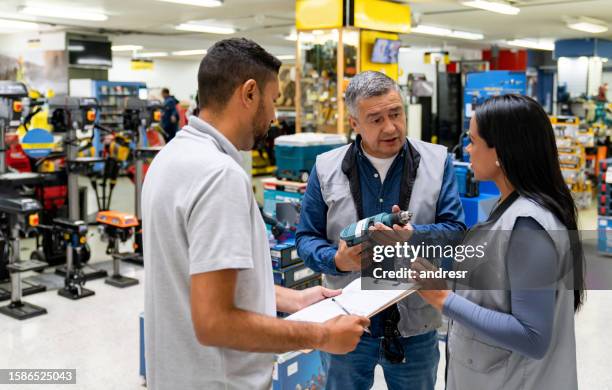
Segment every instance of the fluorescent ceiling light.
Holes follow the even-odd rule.
[[[172,3],[188,5],[206,7],[219,7],[223,5],[223,1],[221,0],[157,0],[160,1]]]
[[[169,55],[167,52],[148,52],[144,53],[138,53],[134,54],[134,57],[139,58],[148,58],[161,57],[165,57]]]
[[[48,17],[64,19],[71,19],[93,21],[104,21],[108,19],[108,16],[100,12],[66,7],[62,6],[51,7],[44,5],[46,6],[23,6],[19,11],[24,14],[44,17]]]
[[[294,56],[296,55],[290,54],[286,55],[277,55],[276,58],[280,60],[293,60],[297,57]]]
[[[496,1],[480,0],[475,0],[471,1],[462,1],[463,5],[493,12],[508,15],[516,15],[520,13],[520,8],[513,6],[509,4]]]
[[[112,61],[108,60],[109,59],[97,58],[80,58],[78,59],[77,60],[77,64],[82,65],[94,65],[98,66],[99,65],[108,66],[112,66]]]
[[[111,48],[112,51],[131,51],[142,50],[143,48],[143,46],[137,45],[113,45]]]
[[[484,35],[479,33],[475,33],[456,30],[452,30],[451,37],[455,38],[471,40],[480,40],[484,39]]]
[[[482,40],[484,37],[484,35],[479,33],[474,33],[438,27],[434,26],[424,25],[419,25],[411,29],[411,32],[422,34],[448,37],[461,39],[476,40]]]
[[[175,51],[171,53],[174,56],[182,56],[201,55],[205,55],[208,51],[204,49],[195,49],[193,50],[189,50]]]
[[[234,34],[236,31],[236,29],[232,27],[225,27],[208,25],[197,23],[184,23],[175,27],[175,29],[183,31],[188,31],[205,33],[218,34]]]
[[[566,23],[568,28],[576,30],[589,33],[602,33],[608,31],[608,28],[605,23],[596,19],[586,18],[581,18],[577,20],[571,20]]]
[[[554,51],[555,47],[554,43],[550,42],[538,42],[530,40],[520,39],[516,39],[514,40],[510,40],[506,42],[509,45],[513,46],[526,48],[539,50]]]
[[[8,12],[0,11],[0,18],[9,20],[22,21],[30,21],[35,22],[39,19],[34,16],[28,15],[27,15],[17,12]],[[18,9],[15,10],[18,11]]]
[[[452,31],[449,29],[432,26],[424,25],[421,25],[411,28],[411,32],[422,34],[442,36],[446,36],[450,35]]]
[[[13,32],[29,30],[35,30],[39,29],[39,25],[35,23],[20,21],[4,19],[0,19],[0,31],[5,32]]]

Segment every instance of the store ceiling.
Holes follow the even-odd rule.
[[[294,25],[294,0],[226,0],[221,7],[211,8],[183,5],[153,0],[47,0],[37,2],[46,6],[63,6],[102,12],[108,15],[108,21],[83,21],[43,17],[36,17],[36,21],[54,23],[76,29],[91,31],[101,30],[112,36],[113,43],[143,45],[145,51],[164,51],[198,49],[205,49],[216,40],[222,39],[226,35],[219,35],[177,31],[174,27],[179,24],[195,20],[207,20],[216,25],[230,25],[240,30],[234,36],[247,36],[259,42],[268,48],[275,54],[288,54],[294,52],[294,42],[287,41],[283,37],[288,34]],[[27,0],[1,0],[0,18],[23,17],[19,12],[19,8],[34,2]]]
[[[173,26],[195,20],[205,20],[218,25],[228,25],[239,29],[235,36],[246,36],[259,42],[275,54],[289,54],[294,52],[294,42],[283,39],[294,27],[294,0],[225,0],[222,7],[208,8],[177,4],[153,0],[48,0],[44,2],[31,0],[3,0],[0,12],[0,17],[21,18],[19,8],[27,5],[38,4],[63,6],[101,11],[109,16],[107,21],[88,22],[47,17],[37,17],[37,21],[84,30],[105,32],[111,36],[115,44],[132,44],[144,46],[144,51],[164,51],[198,49],[205,49],[213,42],[226,36],[178,31]],[[566,27],[564,18],[584,16],[600,19],[612,26],[612,9],[610,0],[568,0],[564,1],[534,0],[514,1],[515,5],[522,9],[518,16],[508,16],[466,7],[455,0],[415,0],[406,2],[411,4],[414,17],[421,23],[454,29],[481,33],[485,35],[484,41],[469,41],[412,34],[402,37],[407,46],[444,45],[466,47],[483,47],[502,40],[520,38],[549,39],[592,36],[612,38],[612,30],[602,34],[593,35],[572,30]]]
[[[422,0],[412,2],[412,11],[422,23],[466,31],[484,33],[486,41],[491,42],[502,40],[523,38],[544,39],[553,39],[595,36],[605,38],[612,38],[612,2],[608,0],[569,0],[561,1],[539,0],[525,0],[512,2],[522,10],[515,16],[509,16],[471,8],[460,5],[458,1],[450,0],[444,0],[430,1]],[[568,17],[589,17],[598,19],[608,24],[609,31],[602,34],[589,34],[569,29],[564,20]]]

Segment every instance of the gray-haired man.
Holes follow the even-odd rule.
[[[310,268],[325,273],[325,285],[341,289],[361,274],[361,245],[349,247],[339,239],[340,230],[357,220],[383,212],[409,210],[414,213],[411,225],[406,228],[421,232],[446,231],[461,231],[465,229],[463,212],[452,165],[448,157],[446,147],[406,138],[406,119],[402,97],[396,82],[382,73],[369,71],[356,75],[349,84],[345,97],[349,113],[349,123],[358,135],[355,142],[319,156],[311,174],[304,200],[297,235],[298,252]],[[343,356],[321,353],[328,377],[327,389],[368,389],[372,386],[375,365],[382,366],[389,389],[434,389],[439,355],[435,330],[440,324],[440,315],[415,294],[398,304],[371,319],[371,334],[364,334],[355,351]]]

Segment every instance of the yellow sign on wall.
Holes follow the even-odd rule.
[[[369,70],[381,72],[393,79],[397,81],[398,79],[398,63],[390,64],[371,63],[371,56],[376,39],[381,38],[381,39],[398,40],[399,38],[398,34],[367,30],[360,30],[360,72]]]
[[[131,70],[139,71],[140,70],[153,70],[154,66],[154,64],[152,60],[137,59],[132,59],[131,62]]]
[[[343,0],[296,0],[296,30],[303,30],[320,29],[331,28],[343,27]]]
[[[410,33],[411,17],[410,7],[406,4],[391,2],[387,0],[354,0],[354,26],[356,27],[374,30],[401,33]]]
[[[307,30],[345,27],[352,26],[367,29],[400,33],[410,33],[411,14],[409,5],[388,0],[296,0],[296,30]],[[352,10],[352,15],[344,14]]]
[[[440,62],[446,64],[446,65],[450,64],[450,57],[448,52],[444,51],[445,52],[425,52],[424,55],[424,64],[438,63]]]

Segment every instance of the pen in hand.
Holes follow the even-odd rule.
[[[332,297],[331,299],[342,311],[348,315],[352,315],[349,311],[334,298]],[[371,335],[371,331],[366,327],[364,327],[364,332],[365,332]]]

